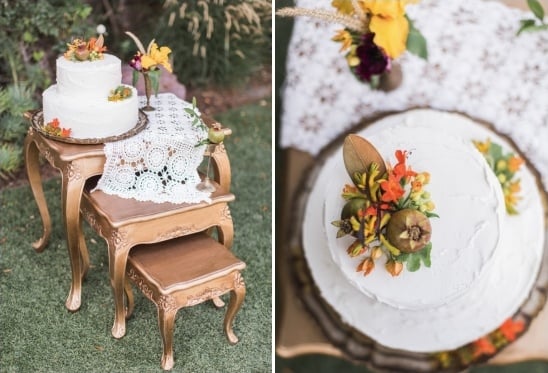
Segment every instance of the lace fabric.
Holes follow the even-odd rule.
[[[330,39],[342,26],[304,17],[296,18],[287,56],[287,72],[283,89],[283,107],[280,146],[291,147],[316,155],[330,142],[365,118],[393,111],[401,111],[415,107],[429,107],[434,109],[461,112],[473,118],[491,123],[498,131],[511,137],[520,149],[540,172],[544,188],[548,189],[548,119],[548,31],[516,35],[521,19],[534,17],[529,12],[513,9],[496,2],[469,0],[465,2],[457,0],[423,0],[416,5],[407,6],[407,13],[428,41],[428,62],[406,52],[398,61],[403,71],[403,83],[395,90],[390,92],[374,91],[354,77],[348,68],[343,54],[339,52],[340,44]],[[330,0],[296,0],[298,7],[332,9]]]
[[[169,93],[151,97],[151,104],[156,110],[147,113],[149,122],[146,128],[135,136],[119,141],[105,144],[106,161],[103,174],[94,190],[101,190],[106,193],[126,198],[132,198],[142,201],[181,203],[197,203],[201,201],[210,201],[210,193],[196,190],[196,185],[201,181],[197,169],[203,159],[205,145],[195,146],[199,141],[207,136],[207,131],[196,126],[192,126],[192,117],[184,110],[193,106],[189,103],[184,101]],[[139,97],[141,107],[145,105],[146,97]]]

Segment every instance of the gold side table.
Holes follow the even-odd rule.
[[[87,179],[103,173],[104,166],[106,159],[104,152],[104,144],[93,144],[87,145],[66,143],[47,138],[31,126],[28,131],[24,146],[25,165],[30,186],[38,207],[43,226],[42,236],[31,245],[38,252],[42,252],[46,247],[51,234],[52,223],[43,189],[39,161],[40,156],[44,157],[49,163],[61,173],[62,183],[61,195],[62,205],[62,218],[66,234],[66,239],[71,269],[71,284],[69,293],[65,303],[67,309],[73,312],[78,310],[81,305],[81,295],[82,281],[89,267],[89,257],[85,243],[79,241],[84,239],[80,231],[80,207],[84,185]],[[215,179],[223,192],[229,193],[230,189],[231,175],[230,166],[224,146],[219,146],[210,154],[207,149],[205,155],[211,156]],[[210,117],[202,116],[204,123],[210,127],[217,122]],[[37,111],[30,111],[25,113],[25,118],[30,121]],[[228,128],[222,128],[227,137],[232,131]]]
[[[89,257],[87,251],[81,253],[79,239],[80,216],[79,211],[82,192],[86,180],[91,177],[102,173],[105,160],[102,144],[87,145],[71,144],[48,139],[31,127],[28,132],[25,141],[24,150],[26,169],[31,189],[38,206],[43,225],[43,235],[32,245],[37,252],[42,252],[47,245],[51,232],[51,220],[43,190],[40,172],[39,158],[40,154],[54,167],[60,171],[62,180],[61,198],[62,202],[62,218],[66,233],[66,239],[70,262],[72,278],[70,290],[65,304],[67,309],[71,311],[77,311],[81,304],[81,288],[82,280],[89,267]],[[24,115],[30,120],[33,113],[29,112]]]

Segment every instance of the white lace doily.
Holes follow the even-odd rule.
[[[195,186],[201,181],[197,169],[203,159],[205,145],[195,146],[199,141],[207,136],[207,131],[191,124],[193,119],[184,109],[193,107],[190,103],[184,101],[169,93],[151,97],[151,104],[156,110],[147,113],[149,122],[146,128],[135,136],[119,141],[105,144],[106,161],[103,174],[96,188],[108,194],[117,195],[124,198],[133,198],[142,201],[181,203],[196,203],[202,201],[210,201],[210,193],[198,191]],[[141,108],[145,105],[146,97],[139,97]]]
[[[340,44],[332,41],[331,37],[340,26],[305,17],[296,18],[288,51],[286,80],[284,85],[282,123],[280,143],[281,147],[292,147],[316,155],[323,147],[364,118],[390,111],[400,111],[419,106],[442,110],[461,112],[471,117],[492,123],[498,131],[511,137],[540,172],[544,186],[548,191],[548,86],[548,31],[516,35],[521,19],[534,17],[531,13],[509,8],[499,3],[476,0],[423,0],[416,5],[407,6],[408,14],[427,39],[429,58],[425,61],[407,52],[398,60],[402,67],[403,81],[400,87],[391,92],[372,91],[353,76],[347,66],[344,56],[339,52]],[[301,7],[332,9],[330,0],[297,0],[296,5]]]

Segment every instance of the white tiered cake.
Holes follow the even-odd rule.
[[[392,160],[395,149],[409,150],[409,162],[416,171],[428,171],[431,176],[428,188],[440,218],[431,218],[432,230],[431,267],[414,272],[403,271],[398,277],[393,277],[385,270],[375,270],[367,276],[355,271],[360,259],[348,257],[346,249],[352,241],[351,237],[336,238],[337,228],[330,223],[339,219],[344,201],[340,196],[344,183],[351,183],[343,162],[342,148],[335,151],[322,167],[308,200],[303,225],[303,247],[312,275],[323,297],[340,315],[343,321],[386,347],[417,352],[433,352],[453,349],[475,340],[494,330],[515,313],[526,298],[536,278],[541,261],[544,241],[544,219],[542,203],[533,174],[527,170],[520,171],[522,194],[518,216],[507,216],[499,182],[483,157],[472,145],[472,140],[485,140],[488,136],[508,149],[510,145],[487,129],[460,115],[424,110],[415,110],[380,120],[358,133],[376,146],[385,159]]]
[[[131,97],[116,101],[108,101],[112,91],[121,85],[121,60],[113,55],[104,54],[102,59],[91,61],[71,61],[62,56],[57,59],[56,64],[57,84],[46,89],[43,94],[43,102],[44,124],[51,122],[56,118],[62,128],[70,128],[71,132],[70,136],[77,139],[94,139],[120,135],[130,130],[136,126],[138,121],[138,97],[135,88],[127,86],[132,92]]]

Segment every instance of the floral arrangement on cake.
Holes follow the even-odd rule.
[[[490,167],[495,174],[502,188],[507,213],[511,215],[515,215],[519,213],[516,207],[518,202],[521,198],[519,194],[521,190],[520,179],[516,179],[516,174],[524,163],[523,159],[511,152],[505,153],[499,144],[493,143],[488,138],[485,142],[477,141],[472,141],[477,149],[482,153]]]
[[[45,132],[51,135],[52,135],[65,138],[70,137],[71,133],[71,129],[69,128],[64,128],[60,127],[60,123],[58,118],[53,118],[53,120],[44,125],[42,128]]]
[[[435,357],[441,369],[458,369],[470,365],[470,364],[494,355],[498,351],[517,339],[525,330],[525,323],[521,320],[509,318],[498,328],[485,336],[478,339],[453,351],[444,351],[436,354]]]
[[[344,29],[339,30],[331,40],[342,43],[340,51],[344,52],[349,68],[360,81],[368,83],[373,89],[378,87],[382,76],[389,73],[392,68],[392,61],[398,58],[406,50],[426,60],[428,56],[426,40],[406,14],[405,8],[407,4],[419,2],[416,0],[395,0],[391,1],[379,0],[333,0],[331,4],[337,11],[330,11],[321,9],[283,8],[276,12],[281,16],[308,16],[343,25]]]
[[[111,91],[109,96],[108,97],[108,101],[112,101],[114,102],[121,101],[125,99],[130,98],[132,95],[132,90],[128,86],[122,85],[120,85]]]
[[[67,60],[76,61],[92,61],[99,60],[103,58],[103,53],[108,49],[104,45],[104,39],[102,33],[98,38],[92,37],[87,41],[83,39],[77,38],[73,39],[70,43],[67,43],[67,50],[64,54],[64,56]]]
[[[409,152],[405,150],[396,150],[395,155],[397,162],[394,166],[386,165],[381,161],[370,161],[372,145],[358,135],[350,135],[346,138],[343,150],[346,168],[354,185],[344,185],[342,196],[346,202],[341,212],[341,219],[333,222],[334,226],[338,227],[337,238],[350,235],[356,239],[347,249],[348,256],[355,257],[367,254],[359,263],[356,270],[367,275],[375,268],[375,261],[385,254],[387,258],[385,268],[393,276],[398,276],[403,269],[403,262],[409,272],[417,271],[421,266],[421,262],[428,268],[431,264],[430,253],[432,248],[431,239],[431,226],[429,218],[439,216],[434,213],[435,206],[425,188],[431,179],[428,172],[416,172],[407,163]]]
[[[172,67],[169,61],[170,48],[166,46],[159,47],[154,38],[151,40],[146,49],[140,39],[132,33],[126,30],[126,34],[131,37],[137,46],[138,50],[132,58],[129,64],[133,69],[133,85],[135,86],[139,78],[139,74],[143,75],[145,83],[145,91],[147,98],[147,104],[144,110],[154,110],[149,104],[151,92],[158,93],[160,76],[161,71],[159,66],[163,66],[167,71],[172,72]]]

